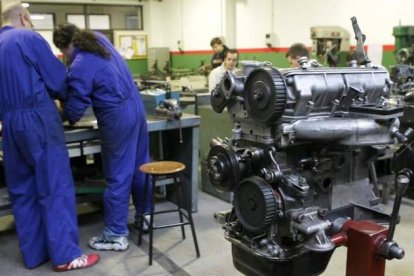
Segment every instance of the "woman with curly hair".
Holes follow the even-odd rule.
[[[67,80],[68,84],[68,98],[64,106],[64,115],[72,125],[81,118],[88,107],[92,106],[97,120],[100,132],[103,167],[103,171],[107,184],[104,194],[104,229],[102,234],[90,239],[89,246],[97,250],[109,250],[122,251],[128,249],[128,209],[131,190],[136,209],[138,215],[149,210],[149,202],[143,202],[143,193],[145,181],[145,177],[138,169],[140,165],[149,161],[148,133],[144,107],[138,90],[126,63],[105,36],[99,33],[79,29],[74,25],[69,24],[58,28],[53,35],[54,44],[58,47],[70,63]]]

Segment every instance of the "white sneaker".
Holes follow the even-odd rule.
[[[150,215],[146,215],[144,216],[145,218],[143,225],[143,231],[147,232],[149,229],[148,225],[149,225],[150,219]],[[147,223],[148,220],[148,224]]]
[[[89,246],[92,248],[96,250],[107,250],[120,251],[124,251],[128,249],[129,245],[128,239],[125,237],[117,237],[110,240],[104,238],[104,236],[95,236],[97,237],[92,237],[89,241]]]

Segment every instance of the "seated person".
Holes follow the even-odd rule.
[[[287,59],[289,63],[291,68],[299,68],[300,66],[299,62],[299,58],[304,56],[308,58],[309,60],[309,52],[307,48],[304,44],[300,43],[294,43],[296,44],[292,44],[288,50],[285,56]]]
[[[218,67],[223,63],[225,56],[225,54],[228,49],[228,48],[219,37],[216,37],[211,40],[210,45],[214,52],[214,54],[211,60],[211,63],[209,64],[204,65],[199,68],[200,72],[204,72],[209,71]]]
[[[237,70],[236,65],[237,67],[238,57],[239,55],[236,49],[231,49],[225,52],[224,61],[221,66],[218,67],[211,71],[209,75],[209,92],[211,92],[220,82],[224,75],[226,71],[236,72]]]

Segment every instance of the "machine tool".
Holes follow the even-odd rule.
[[[313,54],[317,57],[319,62],[327,65],[331,67],[336,67],[342,64],[345,64],[346,55],[350,52],[350,36],[349,32],[345,29],[337,26],[316,26],[311,28],[311,38],[313,42],[312,51],[313,49]]]
[[[396,53],[395,51],[397,65],[390,67],[390,74],[392,81],[396,84],[392,87],[394,93],[393,97],[395,101],[400,101],[404,103],[404,116],[400,119],[404,127],[413,126],[414,104],[414,26],[398,26],[393,28],[393,34],[395,38]]]
[[[393,35],[395,38],[395,45],[396,49],[395,54],[397,65],[390,67],[390,72],[391,78],[395,84],[393,88],[395,94],[404,96],[411,91],[414,87],[414,26],[397,26],[393,28]]]
[[[391,79],[394,83],[390,100],[390,102],[398,103],[402,105],[404,109],[404,113],[402,117],[399,118],[401,126],[401,130],[403,131],[409,128],[414,128],[414,26],[400,26],[393,27],[393,35],[395,38],[395,53],[396,65],[390,66],[390,75]],[[383,158],[376,163],[377,172],[380,178],[385,177],[386,178],[389,173],[389,166],[385,166],[383,165],[392,162]],[[406,194],[407,197],[414,198],[414,187],[409,187]],[[379,186],[384,190],[382,194],[386,196],[388,188],[383,184]],[[396,147],[388,148],[388,151],[395,151]],[[387,156],[390,157],[389,153]]]
[[[201,75],[195,70],[171,68],[169,60],[169,52],[168,48],[150,48],[150,53],[152,53],[151,68],[146,76],[141,76],[141,79],[136,81],[139,82],[139,86],[144,86],[145,88],[154,89],[154,87],[164,89],[167,84],[172,91],[179,91],[180,95],[180,104],[183,109],[190,113],[195,113],[197,108],[196,106],[196,95],[202,93],[207,92],[208,88],[208,80],[207,76]],[[160,69],[163,64],[162,69]]]
[[[157,117],[164,118],[170,120],[174,120],[178,121],[179,127],[180,138],[179,142],[183,143],[182,137],[181,120],[183,113],[179,105],[180,96],[180,92],[172,92],[170,84],[168,82],[152,81],[143,81],[141,84],[141,94],[147,114],[155,115]]]
[[[182,114],[181,110],[179,106],[180,95],[180,91],[171,91],[171,86],[169,82],[152,80],[147,80],[140,83],[140,88],[141,94],[147,114],[158,115],[165,117],[169,119],[179,119]],[[168,110],[170,112],[165,112]]]
[[[221,192],[234,191],[233,206],[232,210],[215,213],[215,219],[222,224],[226,239],[231,242],[233,262],[237,269],[246,275],[273,275],[294,276],[318,275],[323,273],[336,247],[343,245],[348,246],[347,276],[378,276],[384,274],[386,259],[402,259],[405,251],[392,241],[402,195],[407,186],[412,183],[412,163],[403,159],[412,153],[411,146],[413,140],[412,129],[402,134],[399,130],[399,118],[403,111],[402,106],[389,104],[388,100],[391,94],[392,82],[386,69],[371,64],[364,51],[363,44],[365,40],[355,18],[351,18],[357,42],[356,61],[348,68],[323,68],[314,63],[310,64],[306,58],[300,58],[301,69],[279,69],[268,63],[252,63],[244,68],[241,77],[227,72],[220,84],[211,94],[211,103],[214,110],[220,114],[226,109],[233,120],[232,138],[216,138],[211,141],[211,148],[205,164],[211,183]],[[395,157],[397,194],[392,215],[387,215],[381,211],[380,201],[374,193],[369,178],[368,161],[378,155],[378,145],[394,144],[397,140],[403,145]],[[383,223],[391,223],[389,228],[384,227]]]
[[[203,92],[207,90],[208,85],[207,80],[207,76],[198,74],[200,73],[196,70],[180,68],[172,68],[170,60],[170,50],[166,47],[153,47],[148,49],[148,74],[141,76],[144,82],[149,82],[156,81],[169,83],[173,91],[186,91],[186,93],[193,92],[192,97],[197,92],[201,90]]]

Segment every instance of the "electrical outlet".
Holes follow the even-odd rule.
[[[182,40],[178,40],[177,43],[177,47],[179,51],[184,51],[184,41]]]
[[[275,33],[267,33],[265,36],[265,42],[266,46],[270,48],[271,47],[276,47],[276,46],[278,43],[277,37]]]

